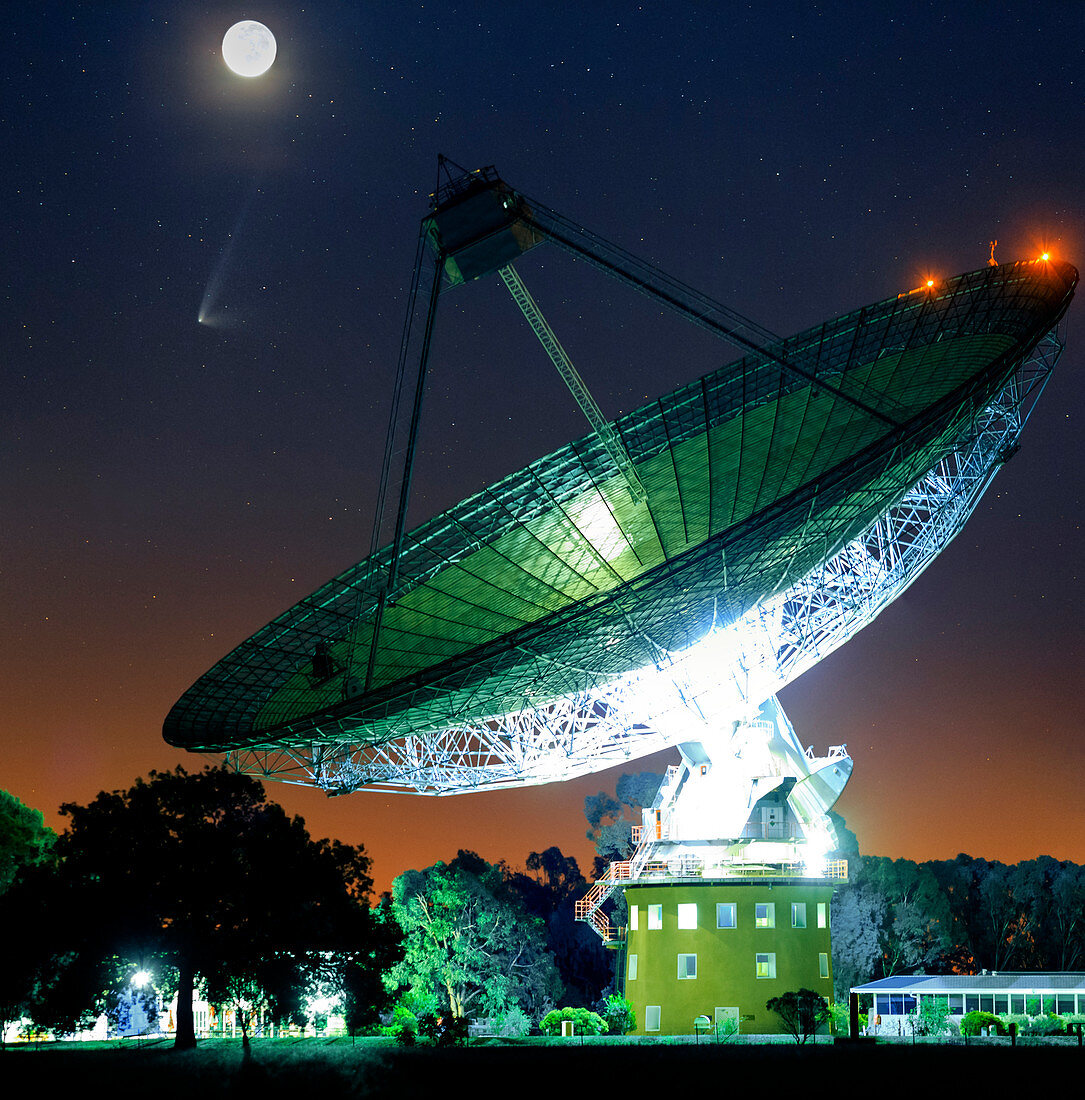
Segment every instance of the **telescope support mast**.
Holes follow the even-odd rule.
[[[498,272],[510,293],[612,460],[625,480],[634,500],[640,504],[646,501],[646,491],[636,472],[627,450],[611,424],[606,419],[572,362],[518,273],[511,264],[499,268]]]

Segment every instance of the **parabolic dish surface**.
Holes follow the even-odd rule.
[[[223,658],[182,696],[165,721],[166,741],[193,751],[215,752],[315,738],[375,742],[517,711],[591,687],[684,648],[809,572],[868,526],[971,431],[974,420],[1039,340],[1059,321],[1073,294],[1078,272],[1067,263],[1040,261],[992,266],[860,309],[723,367],[614,422],[648,496],[638,504],[595,434],[577,440],[476,494],[406,535],[396,584],[385,607],[369,684],[365,684],[379,584],[390,568],[388,547],[325,584]]]

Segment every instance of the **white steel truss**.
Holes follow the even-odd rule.
[[[761,703],[850,638],[914,582],[961,529],[1002,463],[1017,449],[1019,434],[1063,347],[1055,329],[1034,350],[999,397],[976,417],[972,433],[920,480],[861,537],[845,545],[796,584],[762,602],[736,622],[715,628],[688,650],[662,655],[657,665],[597,686],[594,690],[539,704],[526,697],[522,709],[479,722],[372,743],[353,739],[315,741],[305,746],[285,741],[227,753],[225,765],[252,775],[319,787],[331,795],[365,789],[443,795],[565,780],[635,759],[752,718]]]

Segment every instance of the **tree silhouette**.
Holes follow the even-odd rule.
[[[289,818],[279,805],[267,801],[262,785],[252,778],[211,767],[193,776],[178,768],[176,772],[154,773],[125,792],[100,793],[87,807],[68,803],[60,809],[72,823],[55,845],[56,864],[20,882],[22,911],[37,911],[49,935],[37,935],[39,988],[34,1017],[60,1028],[73,1025],[111,983],[118,965],[158,960],[177,969],[177,1047],[195,1046],[192,1000],[197,979],[203,979],[211,996],[232,1000],[238,988],[260,989],[278,1018],[296,1014],[305,984],[333,978],[353,969],[383,969],[397,959],[398,929],[374,915],[367,903],[372,884],[365,851],[333,842],[311,840],[300,817]]]
[[[35,864],[47,857],[56,839],[55,831],[44,825],[42,812],[27,806],[18,798],[6,791],[0,790],[0,893],[6,892],[22,867]]]
[[[575,901],[587,893],[588,885],[574,857],[567,857],[555,846],[540,852],[531,852],[525,861],[528,873],[512,872],[507,874],[507,883],[521,898],[529,913],[544,922],[547,936],[564,988],[559,1004],[580,1005],[596,1003],[613,978],[613,961],[592,928],[584,922],[575,920]]]
[[[798,1044],[805,1044],[816,1032],[819,1026],[827,1022],[830,1015],[828,1005],[824,997],[814,991],[804,988],[797,991],[789,991],[767,1001],[766,1008],[778,1015],[787,1032],[793,1036]]]

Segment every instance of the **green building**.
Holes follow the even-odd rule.
[[[739,1031],[766,1034],[782,1031],[778,1018],[764,1007],[769,999],[788,991],[807,987],[832,1000],[830,901],[834,884],[828,879],[779,874],[753,878],[740,877],[710,880],[643,879],[624,889],[629,915],[625,961],[625,995],[636,1011],[636,1035],[692,1034],[698,1017],[706,1017],[716,1029],[735,1026]]]

